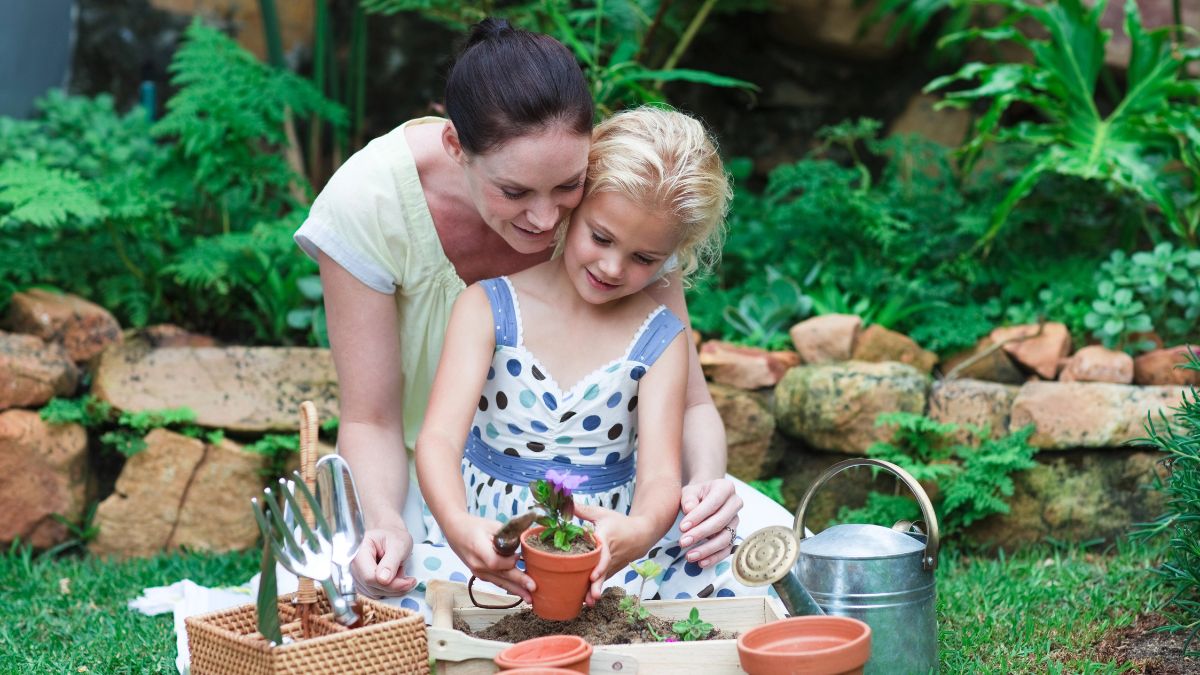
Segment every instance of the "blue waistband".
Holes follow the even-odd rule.
[[[547,469],[568,470],[574,475],[584,475],[589,479],[573,492],[584,494],[593,494],[607,491],[627,483],[635,476],[635,458],[633,454],[615,463],[599,465],[591,464],[570,464],[563,462],[510,456],[493,449],[473,434],[468,436],[464,455],[473,465],[488,475],[511,484],[524,486],[535,480],[544,478]]]

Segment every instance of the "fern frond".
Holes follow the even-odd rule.
[[[0,205],[8,205],[11,209],[0,218],[0,228],[9,227],[15,224],[29,224],[47,228],[71,225],[90,225],[106,217],[107,211],[92,195],[87,183],[75,172],[47,167],[39,162],[25,161],[10,161],[0,165]]]

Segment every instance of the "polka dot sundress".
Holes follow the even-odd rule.
[[[635,452],[637,440],[638,382],[685,325],[662,304],[651,312],[634,334],[623,356],[593,371],[565,392],[524,344],[519,301],[511,282],[505,277],[480,282],[490,301],[495,326],[496,348],[466,445],[462,467],[468,510],[475,515],[504,522],[534,505],[527,484],[552,468],[588,475],[588,479],[574,494],[576,502],[597,505],[628,514],[635,487]],[[686,561],[677,525],[647,554],[667,571],[657,580],[646,584],[644,597],[676,598],[743,595],[755,592],[733,581],[727,560],[708,570]],[[448,545],[440,528],[426,506],[423,510],[428,538],[416,545],[407,572],[422,581],[417,590],[401,599],[400,605],[428,613],[423,596],[424,582],[433,578],[467,581],[471,573]],[[636,594],[641,581],[628,567],[610,578],[606,585],[621,585]]]

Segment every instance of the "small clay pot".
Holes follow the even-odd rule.
[[[585,553],[567,554],[544,551],[527,544],[528,540],[537,536],[545,529],[541,525],[525,531],[522,537],[522,557],[525,562],[525,572],[536,582],[536,589],[532,594],[532,610],[539,617],[550,620],[564,621],[574,619],[579,615],[588,589],[590,573],[594,570],[600,558],[602,542],[593,535],[588,534],[595,546],[594,550]]]
[[[812,615],[784,619],[756,627],[740,635],[737,644],[741,666],[750,675],[782,675],[803,672],[807,675],[861,675],[864,666],[870,656],[871,630],[866,623],[849,617]]]
[[[506,648],[495,657],[494,661],[502,671],[512,671],[548,673],[588,673],[593,649],[590,643],[578,636],[566,635],[553,635],[523,641]]]
[[[536,666],[532,667],[522,667],[514,669],[505,670],[506,675],[578,675],[578,671],[561,668],[551,667],[541,667]]]

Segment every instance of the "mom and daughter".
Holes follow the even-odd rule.
[[[766,525],[791,523],[787,512],[725,473],[725,434],[700,370],[687,325],[683,283],[717,256],[731,188],[713,142],[699,122],[682,113],[650,107],[618,113],[592,130],[594,107],[586,82],[571,52],[555,39],[490,19],[477,24],[448,78],[444,102],[449,120],[422,117],[405,123],[351,157],[321,192],[295,239],[320,264],[332,352],[340,383],[339,450],[355,472],[368,531],[353,568],[361,592],[426,612],[423,582],[436,578],[465,581],[472,574],[528,601],[535,582],[492,547],[492,536],[508,518],[533,506],[527,483],[552,467],[588,477],[575,493],[577,517],[591,522],[605,545],[587,597],[590,603],[610,584],[637,588],[629,563],[651,558],[667,569],[646,596],[668,598],[762,593],[733,581],[727,559],[738,537]],[[407,450],[415,450],[417,485],[411,485]]]

